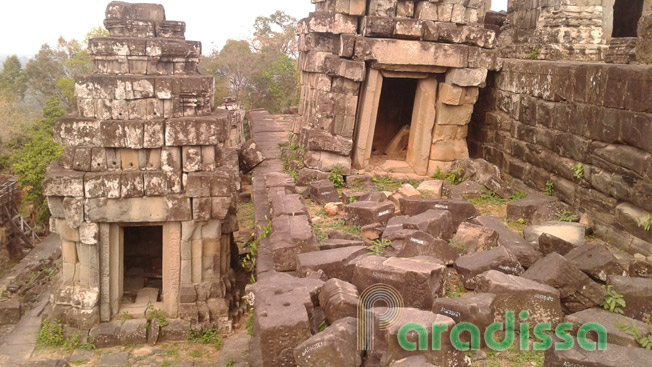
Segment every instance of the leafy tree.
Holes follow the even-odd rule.
[[[298,84],[299,78],[299,72],[296,66],[296,61],[285,55],[281,55],[278,59],[262,70],[262,75],[266,82],[266,92],[269,102],[269,106],[265,106],[272,112],[278,112],[282,108],[294,105],[299,102],[299,88]]]
[[[21,99],[24,97],[27,87],[21,63],[17,56],[14,55],[7,58],[4,63],[2,71],[0,73],[0,93],[13,95]]]
[[[281,11],[278,11],[266,17],[260,16],[256,18],[254,25],[254,38],[251,44],[257,52],[264,54],[283,54],[295,59],[298,57],[297,38],[295,33],[297,20]]]
[[[28,134],[30,140],[15,153],[13,168],[19,183],[25,192],[24,203],[31,207],[32,219],[37,223],[44,223],[48,218],[48,207],[43,192],[42,182],[45,176],[46,168],[63,153],[63,148],[54,142],[52,129],[57,119],[63,116],[66,112],[58,98],[52,97],[45,104],[42,117]]]
[[[26,64],[25,71],[28,86],[36,96],[42,106],[51,96],[59,98],[71,110],[75,108],[74,89],[74,77],[78,75],[87,74],[93,71],[92,61],[83,44],[75,40],[67,41],[60,36],[56,48],[44,43],[37,55]],[[95,30],[89,34],[95,34]]]
[[[28,124],[29,118],[20,106],[19,101],[17,101],[17,97],[11,94],[4,94],[0,93],[0,172],[7,171],[10,169],[10,162],[13,149],[22,145],[21,139],[24,135],[25,128]]]

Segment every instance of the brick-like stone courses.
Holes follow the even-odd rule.
[[[480,109],[475,114],[471,125],[470,148],[472,156],[482,157],[497,165],[505,173],[543,191],[548,180],[554,182],[554,195],[580,211],[589,213],[594,217],[597,233],[611,244],[631,253],[652,254],[652,234],[638,224],[645,222],[652,209],[652,140],[648,138],[652,132],[652,104],[649,98],[649,91],[652,86],[652,68],[645,66],[619,66],[603,64],[586,64],[505,60],[503,70],[489,78],[489,88],[481,92]],[[578,179],[572,169],[582,163],[584,172]]]
[[[347,173],[352,165],[351,157],[373,131],[368,129],[361,120],[369,120],[363,110],[377,108],[367,96],[380,92],[380,85],[376,86],[376,78],[370,78],[371,69],[392,72],[419,72],[432,78],[419,85],[415,105],[415,111],[412,135],[423,137],[423,142],[410,141],[408,160],[416,173],[425,174],[429,172],[428,168],[469,156],[465,141],[468,121],[476,99],[478,87],[484,84],[487,69],[496,69],[498,65],[495,33],[482,25],[486,9],[486,1],[417,1],[313,0],[316,10],[298,24],[301,79],[300,121],[294,126],[294,133],[300,136],[300,142],[307,147],[305,163],[308,169],[329,171],[338,165]],[[445,74],[440,83],[434,80],[437,74]],[[367,162],[352,162],[358,166],[364,166]]]
[[[107,6],[105,24],[111,36],[89,40],[89,53],[94,65],[93,73],[75,77],[76,112],[59,120],[54,127],[54,139],[65,148],[62,157],[50,167],[43,184],[52,216],[52,228],[62,237],[63,273],[61,286],[53,292],[53,313],[64,322],[79,328],[88,329],[101,321],[106,322],[119,313],[122,294],[122,262],[123,225],[163,225],[163,310],[170,319],[179,317],[201,327],[230,328],[229,310],[236,308],[240,300],[230,296],[234,275],[230,267],[231,233],[237,230],[236,206],[239,187],[238,152],[231,147],[242,143],[242,110],[231,100],[218,111],[213,105],[214,85],[213,77],[199,74],[197,67],[201,53],[201,43],[184,40],[185,23],[166,20],[162,5],[113,2]]]
[[[510,26],[499,36],[499,44],[502,56],[507,57],[527,58],[536,47],[539,59],[554,60],[573,60],[596,61],[603,60],[609,47],[608,40],[611,36],[611,25],[602,14],[607,13],[613,15],[613,4],[610,8],[597,1],[566,1],[556,0],[540,2],[534,2],[522,0],[511,1],[506,23]]]

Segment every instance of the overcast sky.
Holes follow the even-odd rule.
[[[103,24],[104,13],[108,0],[13,0],[3,2],[0,20],[0,55],[7,54],[30,55],[36,54],[43,43],[55,44],[59,36],[69,39],[74,38],[82,41],[90,29]],[[266,16],[277,10],[281,10],[299,19],[307,16],[314,8],[310,0],[227,0],[158,0],[165,6],[167,19],[185,21],[187,25],[186,39],[197,40],[203,43],[204,54],[215,46],[221,47],[227,39],[243,39],[249,37],[256,17],[261,15]],[[493,0],[493,10],[506,10],[507,0]]]

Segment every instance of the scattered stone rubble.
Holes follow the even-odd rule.
[[[386,310],[379,306],[360,311],[362,293],[379,284],[393,287],[402,300],[400,319],[404,322],[421,322],[429,329],[434,321],[452,327],[455,323],[470,322],[484,329],[494,322],[504,321],[508,311],[529,311],[529,324],[546,322],[556,325],[565,320],[575,325],[574,334],[580,324],[605,320],[643,325],[650,312],[642,302],[651,300],[649,279],[638,277],[627,270],[635,259],[619,260],[604,246],[584,244],[584,226],[549,220],[549,214],[562,207],[556,199],[534,195],[509,204],[512,215],[523,215],[529,240],[507,228],[500,218],[481,215],[474,205],[463,198],[457,199],[410,197],[412,188],[424,196],[444,186],[441,182],[419,185],[420,191],[411,186],[401,186],[392,193],[373,192],[365,175],[349,175],[346,181],[351,190],[338,191],[329,180],[312,181],[300,197],[290,175],[262,171],[263,178],[255,178],[264,188],[255,191],[254,200],[266,203],[267,210],[255,214],[272,221],[272,235],[260,243],[256,283],[248,287],[248,297],[254,307],[254,340],[251,345],[250,365],[260,366],[469,366],[469,360],[445,342],[440,351],[405,351],[397,343],[398,323],[385,330],[379,328],[378,319]],[[315,238],[305,199],[321,206],[333,204],[345,207],[339,215],[347,224],[361,227],[361,238],[334,231],[322,242]],[[502,187],[506,195],[514,192],[502,179],[499,171],[484,160],[459,162],[480,187],[470,198],[477,197],[478,191]],[[612,284],[634,307],[622,317],[612,313],[602,319],[599,314],[606,312],[599,307],[605,296],[602,284]],[[617,352],[648,359],[652,356],[620,331],[609,339],[610,346],[620,346]],[[357,347],[357,328],[364,313],[374,325],[374,350],[361,351]],[[459,298],[448,298],[446,291],[455,273],[469,293]],[[545,363],[556,363],[593,356],[548,352]],[[382,240],[388,245],[379,253],[373,253],[367,247]],[[279,246],[276,237],[285,239]],[[618,329],[610,323],[609,330]],[[596,259],[586,254],[595,253]]]
[[[214,77],[198,74],[201,43],[184,40],[185,23],[167,20],[162,5],[112,2],[107,6],[105,25],[111,36],[89,40],[89,51],[94,67],[93,74],[77,76],[75,80],[76,112],[59,120],[54,127],[55,140],[65,147],[63,156],[49,168],[43,185],[52,215],[51,228],[62,237],[63,269],[61,280],[51,294],[52,316],[78,329],[88,330],[125,312],[137,319],[100,325],[91,332],[97,344],[107,345],[116,342],[144,343],[147,339],[145,313],[149,306],[162,310],[171,322],[164,329],[166,338],[184,338],[188,330],[215,327],[229,331],[232,319],[246,311],[237,290],[231,265],[232,233],[238,229],[235,209],[239,187],[238,147],[242,142],[242,111],[232,99],[220,108],[214,108]],[[162,278],[159,288],[141,288],[133,304],[123,300],[123,291],[132,284],[134,273],[128,273],[121,261],[125,248],[140,245],[125,242],[127,227],[145,225],[162,227]]]

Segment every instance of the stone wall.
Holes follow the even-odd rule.
[[[124,226],[162,226],[162,304],[155,298],[145,302],[162,309],[168,317],[184,319],[201,326],[218,325],[228,330],[230,306],[239,301],[230,294],[234,278],[230,263],[232,233],[237,230],[236,208],[239,177],[237,148],[228,148],[240,142],[242,114],[235,108],[213,109],[214,81],[212,76],[199,75],[197,67],[201,51],[201,43],[184,40],[185,22],[166,21],[162,5],[113,2],[107,6],[105,25],[110,33],[109,37],[89,40],[89,52],[96,69],[91,75],[78,76],[74,80],[78,111],[59,120],[54,127],[54,139],[65,148],[63,156],[50,167],[44,181],[44,190],[52,214],[51,227],[62,238],[63,270],[61,285],[52,292],[53,315],[74,327],[87,329],[100,322],[108,321],[121,311],[124,282]]]
[[[623,39],[615,38],[612,45],[612,34],[614,22],[614,6],[622,6],[613,0],[542,0],[538,1],[520,0],[510,0],[505,30],[498,39],[502,57],[519,58],[523,59],[530,58],[549,60],[604,61],[616,63],[628,63],[634,61],[634,52],[636,37]],[[642,16],[652,13],[652,1],[643,0]]]
[[[299,108],[300,119],[294,130],[307,148],[305,163],[308,171],[329,171],[339,164],[346,173],[352,168],[364,168],[369,162],[378,106],[384,78],[410,78],[419,79],[411,124],[407,160],[415,173],[423,175],[440,165],[450,164],[453,160],[468,157],[465,141],[465,130],[479,87],[483,85],[487,69],[498,69],[494,31],[485,28],[482,22],[489,3],[483,0],[464,1],[454,0],[431,1],[391,0],[313,0],[317,9],[308,18],[301,20],[298,26],[301,76],[301,100]],[[435,117],[443,122],[435,123]]]
[[[543,191],[548,181],[554,182],[554,194],[580,211],[590,213],[596,222],[597,234],[625,251],[647,255],[652,254],[652,233],[638,224],[645,223],[652,212],[652,106],[649,94],[652,84],[652,68],[645,66],[571,63],[511,60],[504,60],[503,71],[489,74],[488,88],[483,90],[470,127],[469,143],[472,156],[484,158],[499,166],[503,172]],[[583,166],[583,175],[577,175],[573,168]]]

